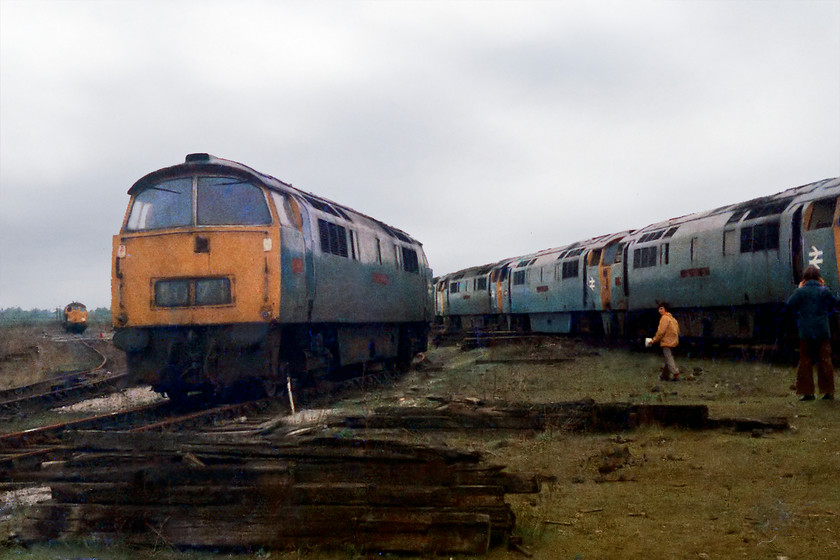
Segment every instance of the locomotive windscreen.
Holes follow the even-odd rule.
[[[252,184],[231,177],[182,177],[161,182],[144,190],[136,195],[127,225],[128,231],[136,231],[197,225],[262,225],[271,223],[271,217],[262,189]]]

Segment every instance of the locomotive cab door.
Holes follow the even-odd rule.
[[[808,266],[813,265],[818,267],[827,286],[835,293],[838,289],[838,262],[837,255],[840,250],[840,227],[838,223],[840,212],[836,197],[813,201],[806,205],[802,212],[802,245],[800,262],[803,270]]]
[[[802,206],[798,205],[792,214],[791,227],[791,249],[790,253],[792,277],[793,282],[795,285],[801,282],[804,269],[803,262],[802,215]]]
[[[582,287],[582,312],[578,317],[578,329],[581,333],[590,334],[598,334],[603,329],[600,313],[593,313],[601,309],[600,288],[599,276],[602,248],[586,250],[581,256],[583,262]]]
[[[436,315],[443,320],[449,315],[448,288],[449,284],[448,281],[440,281],[435,287],[435,297]]]
[[[281,219],[281,309],[280,318],[283,323],[298,323],[307,321],[314,301],[314,269],[311,246],[307,246],[306,240],[311,238],[309,217],[305,206],[290,194],[274,193],[275,206]]]
[[[511,328],[510,322],[511,300],[509,281],[509,263],[492,270],[489,276],[488,289],[490,292],[490,313],[498,315],[499,321],[499,328]],[[507,324],[502,324],[503,319],[507,321]]]
[[[623,333],[624,315],[627,305],[623,287],[625,280],[625,269],[623,265],[624,249],[625,244],[616,239],[604,248],[599,270],[601,305],[603,310],[602,321],[605,334],[609,336],[619,335]]]
[[[490,278],[490,284],[489,289],[492,290],[491,296],[492,310],[499,314],[509,314],[511,309],[510,295],[510,291],[508,283],[509,273],[509,264],[505,265],[492,271]]]
[[[621,289],[615,290],[611,289],[613,281],[618,288],[622,283],[622,267],[618,266],[614,267],[613,264],[621,264],[623,255],[623,244],[617,240],[607,245],[603,251],[601,262],[599,269],[600,287],[600,296],[602,309],[607,310],[619,308],[623,305],[623,292]],[[617,270],[618,274],[613,270]]]
[[[583,279],[584,284],[583,288],[584,292],[583,299],[585,310],[597,310],[601,308],[600,268],[602,249],[592,249],[584,254],[585,272]]]

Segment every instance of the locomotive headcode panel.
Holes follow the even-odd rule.
[[[114,344],[126,351],[130,373],[176,399],[192,391],[211,393],[272,391],[290,375],[300,381],[368,363],[406,365],[415,353],[424,350],[433,307],[430,270],[421,244],[400,230],[351,209],[303,191],[238,163],[205,154],[190,154],[183,164],[155,171],[137,181],[128,192],[131,197],[121,231],[113,240],[112,279],[112,312],[115,330]]]
[[[802,278],[802,273],[809,264],[819,267],[828,287],[836,293],[840,289],[838,252],[840,248],[840,179],[832,178],[792,188],[780,193],[652,224],[640,229],[610,234],[529,255],[509,258],[492,265],[486,297],[501,302],[486,313],[477,306],[455,305],[452,300],[453,286],[460,290],[462,280],[473,268],[444,275],[437,279],[437,293],[451,297],[439,304],[437,321],[453,330],[472,325],[498,325],[545,333],[581,333],[642,339],[657,322],[657,301],[668,301],[685,337],[704,339],[775,342],[785,335],[783,304]]]

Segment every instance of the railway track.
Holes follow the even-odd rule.
[[[307,407],[329,406],[339,395],[345,397],[354,393],[387,384],[395,379],[393,372],[383,370],[352,378],[302,389],[293,396],[285,395],[211,407],[199,396],[192,402],[176,404],[166,400],[117,412],[95,415],[75,420],[0,435],[0,480],[6,479],[18,486],[23,483],[37,482],[37,469],[43,462],[63,460],[73,448],[73,433],[92,430],[104,432],[117,430],[134,433],[147,432],[168,432],[204,428],[225,419],[237,419],[236,423],[230,422],[217,429],[227,432],[250,432],[263,423],[295,409],[295,400]]]
[[[73,433],[86,430],[132,432],[178,430],[210,424],[224,419],[264,412],[277,405],[277,401],[263,399],[207,408],[197,408],[190,410],[175,406],[169,401],[162,401],[121,411],[95,415],[66,422],[48,425],[12,433],[0,434],[0,478],[16,484],[38,482],[37,469],[43,462],[63,460],[73,448]]]
[[[49,408],[67,405],[129,385],[129,374],[125,371],[112,372],[106,369],[109,359],[92,344],[81,338],[68,338],[68,341],[81,343],[97,354],[100,362],[94,367],[66,372],[49,379],[23,386],[0,390],[0,419],[20,416]]]
[[[100,395],[110,390],[115,390],[128,382],[128,372],[122,372],[114,374],[103,370],[94,370],[67,374],[51,380],[6,391],[0,394],[0,418],[17,417],[50,408],[72,404],[88,398]]]

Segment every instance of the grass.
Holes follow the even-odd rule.
[[[490,462],[507,465],[509,471],[536,472],[549,478],[538,495],[508,495],[517,519],[517,534],[536,559],[654,558],[721,559],[840,558],[840,402],[799,402],[790,387],[794,377],[794,366],[720,356],[700,358],[677,353],[677,362],[684,374],[694,378],[676,383],[660,383],[661,355],[653,350],[594,349],[573,341],[550,339],[524,346],[491,348],[462,352],[452,347],[429,351],[429,361],[437,367],[416,370],[391,387],[356,396],[344,403],[348,408],[366,410],[398,404],[429,405],[426,396],[524,402],[555,402],[591,398],[599,402],[653,402],[708,405],[711,417],[754,417],[787,416],[793,428],[775,433],[737,433],[721,430],[697,431],[652,427],[622,433],[578,434],[555,429],[547,432],[407,433],[413,441],[481,450]],[[354,551],[262,551],[235,555],[163,549],[142,551],[142,556],[176,560],[246,558],[329,560],[381,557]],[[29,550],[9,549],[9,558],[137,558],[138,550],[106,549],[83,543],[74,547],[42,545]],[[517,356],[570,358],[556,365],[509,363],[475,364],[478,358],[500,359]],[[490,560],[524,558],[520,553],[499,546],[485,557]]]
[[[539,346],[483,349],[459,354],[448,348],[437,351],[444,370],[423,382],[415,374],[394,391],[422,392],[422,384],[433,394],[505,401],[553,402],[592,398],[597,401],[648,402],[708,405],[711,417],[788,417],[793,429],[782,433],[734,433],[726,431],[691,431],[651,427],[621,434],[571,434],[558,430],[534,435],[515,433],[505,437],[497,433],[444,436],[449,444],[484,450],[494,462],[507,465],[509,470],[535,471],[553,478],[537,496],[508,496],[517,516],[517,531],[535,558],[840,558],[840,416],[838,402],[799,402],[790,387],[794,377],[794,366],[721,357],[701,359],[678,355],[678,366],[693,379],[674,383],[659,382],[662,359],[657,351],[600,350],[593,356],[586,347],[567,341],[548,341]],[[554,366],[515,364],[474,365],[475,358],[503,359],[507,355],[524,355],[538,357],[569,356],[573,359]],[[487,558],[514,558],[517,554],[497,548]],[[388,396],[376,396],[384,405]]]

